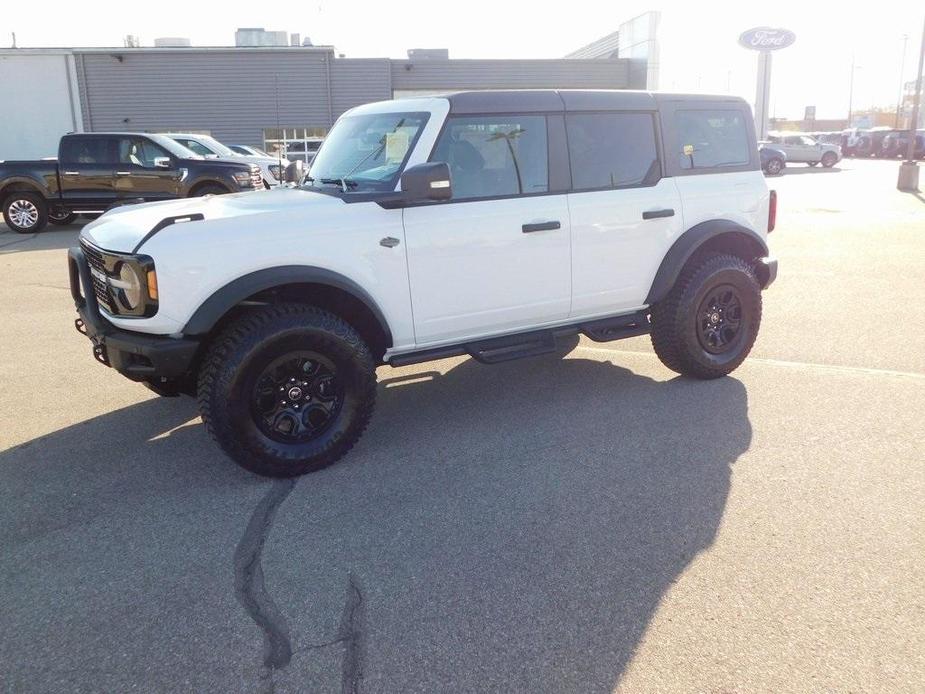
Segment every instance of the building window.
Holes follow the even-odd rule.
[[[297,159],[310,162],[319,148],[328,131],[327,127],[287,127],[283,128],[264,128],[264,150],[273,156],[280,153],[293,161]]]

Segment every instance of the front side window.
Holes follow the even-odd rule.
[[[123,164],[129,164],[145,168],[155,168],[155,159],[163,157],[169,157],[168,152],[154,143],[144,138],[120,138],[119,143],[119,162]]]
[[[574,190],[607,189],[648,185],[654,185],[660,179],[660,173],[653,120],[651,114],[637,113],[592,113],[588,114],[570,114],[565,117],[573,185]]]
[[[337,121],[314,160],[309,173],[309,184],[313,187],[337,185],[359,191],[384,191],[394,189],[401,170],[429,117],[429,113],[379,113],[343,117]]]
[[[692,110],[676,111],[676,125],[680,141],[679,162],[681,170],[730,167],[747,165],[750,161],[750,151],[744,111],[736,109]]]
[[[431,161],[446,162],[451,172],[454,199],[506,196],[548,192],[548,154],[545,116],[529,115],[495,115],[471,117],[453,117],[448,120],[434,150]]]

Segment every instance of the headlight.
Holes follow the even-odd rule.
[[[143,283],[138,271],[134,266],[127,262],[123,262],[120,267],[118,279],[110,279],[110,284],[117,289],[117,297],[119,301],[124,307],[130,311],[135,311],[140,305],[143,298]]]
[[[272,176],[278,181],[282,179],[282,167],[279,165],[271,165],[268,167]]]
[[[232,175],[234,179],[239,185],[244,186],[252,186],[252,181],[250,172],[237,172]]]

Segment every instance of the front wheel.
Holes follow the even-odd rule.
[[[201,416],[211,436],[238,465],[258,474],[273,477],[293,477],[316,471],[336,462],[352,448],[368,424],[375,403],[376,377],[372,354],[358,333],[344,319],[315,307],[298,304],[280,304],[251,311],[229,325],[210,347],[199,373],[198,397]]]
[[[6,224],[12,231],[23,234],[34,233],[42,230],[48,222],[48,212],[45,200],[38,194],[26,192],[14,192],[3,202],[3,217]]]
[[[832,168],[837,162],[837,155],[832,152],[828,152],[822,156],[822,165],[826,168]]]
[[[653,306],[651,312],[651,340],[658,357],[669,368],[681,374],[702,379],[712,379],[726,375],[739,366],[749,353],[757,335],[761,320],[762,302],[760,288],[753,269],[746,261],[736,256],[717,254],[694,259],[685,267],[668,296]]]
[[[773,158],[767,162],[766,167],[766,173],[770,175],[779,175],[783,169],[784,165],[782,160],[778,158]]]
[[[227,188],[219,184],[205,184],[196,189],[196,190],[191,197],[199,197],[209,195],[219,195],[226,194],[230,192]]]

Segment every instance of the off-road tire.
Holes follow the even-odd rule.
[[[725,254],[713,254],[704,256],[696,256],[688,262],[669,294],[651,308],[651,340],[656,353],[665,366],[680,374],[700,379],[714,379],[728,374],[740,365],[749,353],[757,335],[760,324],[762,305],[761,291],[753,268],[742,258]],[[722,285],[730,285],[735,289],[741,305],[740,328],[728,351],[718,354],[711,353],[704,348],[698,336],[701,303],[708,298],[709,293]]]
[[[41,195],[30,192],[12,192],[3,202],[2,210],[4,221],[10,230],[22,234],[29,234],[39,232],[48,224],[48,211],[46,202]],[[35,221],[27,225],[22,225],[14,221],[15,205],[17,209],[24,208],[34,209]]]
[[[837,154],[830,152],[826,152],[823,156],[821,160],[822,166],[826,168],[830,168],[834,166],[837,162]]]
[[[365,430],[374,409],[376,390],[375,363],[368,347],[353,327],[340,317],[316,307],[300,304],[278,304],[247,312],[228,325],[210,345],[198,375],[198,400],[201,417],[210,435],[237,464],[257,474],[272,477],[293,477],[316,471],[333,464],[350,450]],[[283,442],[270,437],[260,426],[253,399],[259,377],[273,361],[306,351],[321,355],[334,365],[342,394],[339,409],[322,433],[309,441]]]

